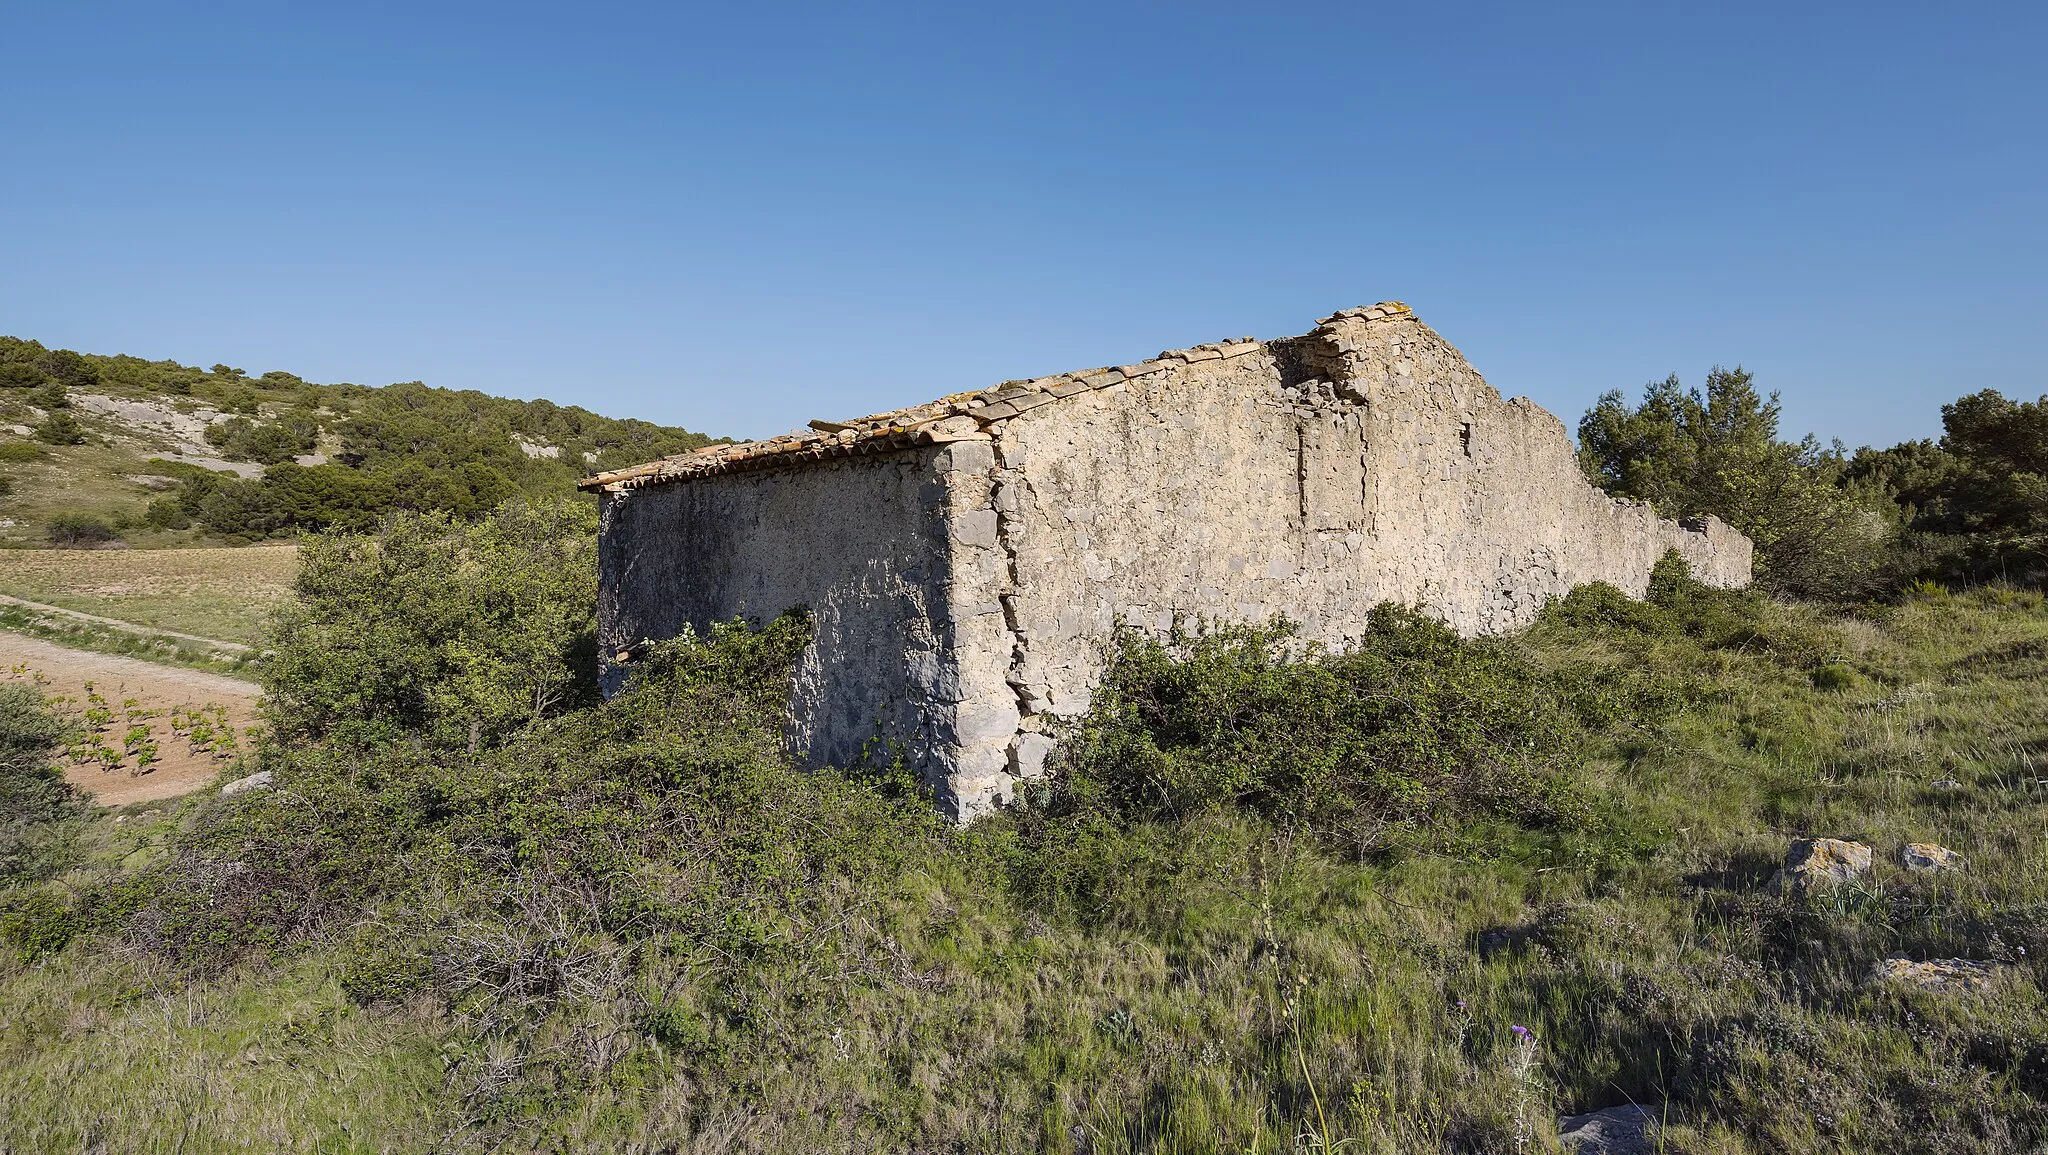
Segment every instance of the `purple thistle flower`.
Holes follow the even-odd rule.
[[[1530,1029],[1520,1025],[1512,1025],[1511,1030],[1521,1041],[1534,1041],[1534,1035]]]
[[[1460,1011],[1467,1009],[1467,1002],[1462,999],[1456,1000],[1456,1006]]]

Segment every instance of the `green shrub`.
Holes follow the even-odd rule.
[[[12,893],[0,899],[0,941],[13,949],[22,962],[29,962],[60,950],[78,934],[81,928],[75,911],[68,903],[47,888]]]
[[[34,428],[34,436],[39,440],[54,445],[81,445],[86,439],[86,435],[74,417],[63,411],[51,411],[45,419]]]
[[[1830,663],[1812,671],[1811,681],[1815,688],[1823,691],[1838,692],[1855,688],[1862,680],[1854,668],[1842,663]]]
[[[1694,584],[1679,564],[1661,564],[1643,603],[1600,589],[1561,599],[1528,636],[1472,643],[1402,610],[1383,609],[1355,652],[1319,652],[1282,628],[1188,630],[1160,643],[1123,638],[1109,685],[1040,796],[959,831],[871,776],[797,769],[781,746],[786,694],[810,633],[799,616],[655,645],[622,693],[471,731],[462,720],[500,715],[506,670],[383,695],[312,664],[314,691],[260,755],[279,789],[197,802],[158,860],[69,904],[143,948],[202,971],[212,1010],[172,1036],[189,1045],[277,1030],[275,1007],[332,973],[351,1004],[410,1003],[403,1016],[333,1005],[297,1020],[348,1025],[306,1048],[311,1062],[384,1038],[437,1066],[371,1084],[435,1114],[348,1141],[404,1147],[451,1133],[503,1149],[688,1149],[707,1119],[748,1119],[761,1150],[1055,1149],[1176,1150],[1281,1150],[1312,1126],[1364,1151],[1511,1150],[1530,1110],[1539,1148],[1551,1115],[1630,1099],[1670,1107],[1674,1150],[2031,1150],[2043,1136],[2040,877],[2020,865],[2040,818],[2019,774],[2041,742],[2039,597],[1992,590],[1854,620]],[[492,599],[554,588],[523,571],[581,558],[589,522],[506,511],[475,527],[422,518],[374,540],[333,539],[301,592],[299,648],[360,633],[363,683],[458,668],[471,647],[503,658],[580,648],[588,608],[548,610],[529,645]],[[1802,905],[1763,892],[1787,839],[1816,831],[1883,843],[1933,835],[1973,856],[1969,873],[1920,878],[1880,865],[1870,886]],[[1886,953],[2007,962],[2006,986],[1989,994],[1889,992],[1865,978]],[[104,1053],[34,1025],[6,1040],[36,1078],[117,1069],[161,1036]],[[1850,645],[1871,677],[1941,686],[1884,704],[1811,693]],[[213,1091],[234,1107],[302,1093],[282,1062]],[[117,1023],[153,1022],[187,995],[161,970]],[[1897,770],[1949,772],[1968,790],[1901,790]],[[1543,1040],[1518,1069],[1512,1023]],[[112,1146],[143,1128],[134,1115],[109,1126]],[[306,965],[223,967],[306,952]]]
[[[267,709],[281,742],[374,741],[400,733],[471,752],[511,731],[595,699],[595,517],[589,506],[567,503],[516,504],[472,526],[439,514],[402,514],[389,519],[376,537],[321,534],[302,543],[293,601],[274,624],[271,654],[264,663]]]
[[[1904,592],[1905,596],[1911,599],[1928,602],[1947,602],[1952,596],[1947,586],[1939,581],[1924,578],[1914,580],[1906,585]]]
[[[382,922],[372,921],[359,926],[342,945],[339,982],[344,993],[358,1005],[399,1002],[428,986],[434,974],[428,942],[418,936],[400,933]]]
[[[317,441],[318,423],[301,423],[297,429],[276,423],[256,423],[246,417],[232,416],[211,425],[206,432],[207,442],[218,449],[227,460],[245,460],[271,465],[293,460],[297,456],[311,451]]]
[[[1404,830],[1492,816],[1541,825],[1577,820],[1584,806],[1569,785],[1578,736],[1575,724],[1543,690],[1542,676],[1503,646],[1465,642],[1449,629],[1410,611],[1384,605],[1375,609],[1357,649],[1338,654],[1300,644],[1288,625],[1178,630],[1162,642],[1129,631],[1119,635],[1093,707],[1066,742],[1061,774],[1046,802],[1055,814],[1098,811],[1134,820],[1187,817],[1224,807],[1245,810],[1275,822],[1302,824],[1364,849],[1385,846]]]
[[[0,441],[0,462],[13,463],[24,463],[42,460],[48,455],[48,451],[31,441]]]
[[[1777,394],[1759,395],[1747,370],[1714,367],[1703,388],[1684,389],[1676,375],[1646,386],[1641,402],[1632,408],[1619,390],[1606,393],[1579,424],[1580,464],[1590,481],[1616,496],[1648,501],[1666,518],[1716,515],[1755,542],[1757,581],[1772,590],[1819,598],[1859,597],[1880,587],[1886,579],[1887,547],[1895,533],[1898,510],[1880,488],[1850,477],[1841,445],[1825,448],[1812,436],[1795,443],[1779,438],[1780,403]]]
[[[27,401],[34,406],[51,411],[66,409],[71,405],[66,386],[61,382],[53,380],[46,380],[27,394]]]
[[[77,513],[64,513],[52,517],[46,524],[46,536],[52,545],[62,548],[90,548],[117,540],[120,535],[114,528],[98,517]]]
[[[145,509],[144,522],[152,528],[177,530],[189,528],[192,522],[181,503],[175,497],[153,499]]]
[[[61,847],[54,837],[65,822],[84,811],[85,800],[52,764],[54,750],[69,737],[71,726],[50,712],[36,688],[22,683],[0,682],[0,888],[46,873]]]
[[[1548,604],[1543,611],[1547,618],[1558,624],[1589,632],[1621,632],[1652,636],[1669,636],[1682,632],[1680,623],[1670,612],[1653,601],[1630,598],[1616,587],[1603,582],[1594,582],[1574,588],[1567,595]]]

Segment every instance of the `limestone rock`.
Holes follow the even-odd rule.
[[[1870,871],[1873,860],[1871,847],[1852,841],[1822,838],[1796,840],[1789,849],[1783,866],[1773,881],[1773,888],[1782,893],[1803,893],[1812,889],[1832,887],[1861,877]]]
[[[1881,959],[1871,975],[1871,983],[1897,983],[1929,991],[1982,991],[1994,984],[2006,968],[1996,963],[1955,958],[1917,961],[1901,957]]]
[[[1654,1155],[1658,1148],[1656,1137],[1659,1117],[1649,1109],[1640,1105],[1626,1104],[1560,1120],[1559,1139],[1563,1149],[1576,1155]]]
[[[1904,847],[1900,855],[1901,865],[1911,871],[1923,871],[1958,869],[1964,864],[1963,855],[1934,843],[1912,843]]]
[[[273,773],[266,770],[225,784],[220,790],[221,796],[231,796],[245,792],[271,788]]]

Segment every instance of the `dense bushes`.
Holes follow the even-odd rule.
[[[252,461],[267,465],[276,465],[312,451],[316,444],[320,426],[317,417],[299,412],[275,422],[259,424],[244,416],[232,416],[216,422],[207,429],[206,438],[227,460]]]
[[[1770,589],[1804,596],[1855,597],[1874,592],[1887,582],[1884,548],[1892,532],[1892,510],[1882,493],[1847,478],[1842,447],[1824,448],[1812,437],[1789,443],[1778,436],[1780,405],[1776,394],[1760,397],[1747,371],[1715,368],[1702,389],[1685,390],[1676,376],[1646,386],[1641,404],[1631,408],[1619,390],[1605,395],[1579,422],[1580,463],[1589,478],[1613,495],[1650,502],[1666,518],[1714,514],[1749,536],[1757,546],[1757,579]]]
[[[317,538],[269,667],[276,726],[259,753],[276,789],[198,801],[146,835],[130,822],[98,868],[0,898],[0,933],[35,969],[0,958],[0,996],[21,997],[0,1038],[29,1092],[0,1107],[0,1139],[42,1133],[52,1099],[138,1071],[175,1086],[92,1123],[115,1143],[159,1125],[193,1083],[122,1048],[184,1046],[218,1102],[302,1102],[300,1072],[371,1049],[398,1073],[359,1076],[428,1117],[372,1116],[353,1100],[291,1116],[306,1145],[550,1149],[678,1149],[736,1133],[753,1150],[1185,1150],[1304,1149],[1507,1150],[1554,1116],[1635,1098],[1670,1110],[1673,1150],[1913,1149],[2011,1150],[2048,1132],[2032,1056],[2041,1037],[2039,874],[2015,865],[2041,819],[2016,770],[2040,735],[2041,598],[2019,594],[1921,598],[1851,621],[1695,583],[1667,558],[1645,603],[1593,586],[1558,601],[1526,637],[1469,643],[1410,613],[1382,608],[1355,649],[1320,653],[1279,627],[1191,629],[1159,642],[1122,638],[1103,694],[1068,740],[1056,780],[968,830],[946,829],[890,769],[799,771],[782,750],[782,707],[809,628],[800,616],[656,645],[609,703],[588,698],[589,520],[575,509],[510,507],[474,525],[407,514],[368,538]],[[1972,854],[1970,870],[1934,879],[1881,871],[1877,886],[1810,903],[1763,889],[1784,838],[1805,834],[1946,840]],[[1873,990],[1868,968],[1885,953],[1993,958],[2012,968],[2009,987],[1980,996]],[[1968,1085],[1968,1108],[1897,1111]],[[93,926],[123,936],[120,953],[80,947]]]
[[[256,377],[223,363],[207,369],[123,356],[106,357],[47,349],[35,342],[0,336],[0,388],[22,389],[21,400],[48,410],[35,436],[52,445],[80,445],[89,437],[73,414],[62,411],[69,388],[95,388],[126,396],[190,398],[230,415],[209,426],[206,440],[224,459],[268,466],[257,478],[152,464],[182,482],[174,495],[156,499],[143,518],[156,529],[200,528],[217,537],[246,541],[328,530],[368,531],[394,511],[439,512],[470,521],[512,497],[567,497],[574,480],[588,472],[698,448],[712,439],[683,429],[608,417],[542,400],[522,401],[407,382],[376,389],[352,384],[319,385],[275,369]],[[294,459],[325,450],[331,460],[302,468]]]
[[[1619,391],[1604,396],[1580,421],[1580,462],[1588,477],[1612,494],[1652,502],[1665,517],[1717,514],[1756,542],[1758,582],[1778,592],[1837,601],[1897,592],[1913,580],[1934,578],[1961,583],[1993,581],[2037,585],[2048,582],[2048,399],[2018,403],[1988,389],[1943,406],[1944,436],[1846,456],[1839,445],[1824,450],[1812,437],[1795,444],[1778,438],[1778,397],[1760,398],[1748,372],[1711,371],[1704,390],[1685,390],[1675,376],[1647,387],[1640,405],[1631,407]]]
[[[1426,824],[1449,829],[1477,817],[1500,817],[1542,826],[1582,811],[1569,786],[1577,728],[1544,690],[1542,676],[1505,648],[1464,642],[1445,626],[1385,604],[1375,610],[1357,647],[1338,654],[1299,644],[1289,627],[1231,626],[1193,632],[1177,630],[1164,641],[1123,633],[1091,712],[1066,744],[1062,773],[1047,804],[1057,811],[1107,811],[1125,819],[1182,818],[1229,806],[1340,838],[1362,851],[1382,847],[1402,831]]]
[[[39,884],[70,864],[80,821],[86,809],[85,799],[67,783],[52,764],[52,752],[70,733],[72,728],[49,711],[33,685],[0,682],[0,944],[25,961],[62,949],[84,925],[65,896]]]
[[[48,836],[51,826],[79,812],[83,800],[52,765],[52,752],[69,733],[69,727],[45,708],[40,694],[31,684],[0,682],[0,889],[34,876],[47,866]]]
[[[51,517],[46,526],[46,535],[51,544],[60,548],[82,549],[100,546],[116,541],[120,532],[95,516],[78,513],[64,513]]]
[[[72,414],[59,410],[52,410],[34,429],[35,439],[49,444],[64,446],[82,444],[87,437]]]
[[[2048,396],[2034,402],[2014,402],[1989,389],[1943,406],[1944,435],[1939,442],[1911,441],[1882,451],[1865,449],[1851,462],[1849,474],[1881,485],[1899,501],[1911,536],[1905,544],[1913,552],[1924,574],[1959,582],[2001,581],[2037,585],[2048,582]]]
[[[217,423],[208,434],[227,456],[269,464],[261,478],[239,479],[217,474],[186,476],[172,511],[157,515],[168,524],[178,516],[227,538],[257,539],[303,531],[366,531],[392,511],[432,511],[472,520],[513,496],[561,496],[580,473],[612,461],[660,456],[708,443],[708,438],[643,422],[613,420],[543,402],[515,402],[472,392],[454,392],[408,383],[377,390],[337,386],[327,402],[344,406],[347,417],[317,419],[308,408],[291,409],[270,423],[236,417]],[[302,467],[291,459],[314,448],[322,419],[340,443],[333,462]],[[514,438],[551,442],[554,456],[529,455]]]
[[[349,744],[404,733],[443,747],[474,748],[567,708],[589,704],[595,698],[595,514],[575,503],[517,503],[474,525],[439,514],[402,514],[389,519],[374,537],[321,534],[304,540],[293,601],[278,620],[265,670],[268,710],[281,742],[295,748],[346,739]]]

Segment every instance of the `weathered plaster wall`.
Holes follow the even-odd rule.
[[[1162,631],[1179,617],[1260,622],[1284,613],[1317,639],[1339,645],[1355,637],[1371,607],[1385,600],[1423,607],[1469,635],[1526,625],[1547,599],[1597,580],[1641,596],[1657,558],[1677,548],[1705,582],[1735,587],[1750,580],[1751,543],[1714,520],[1691,530],[1605,496],[1582,478],[1564,425],[1523,398],[1505,402],[1456,351],[1397,302],[1335,314],[1305,337],[1200,346],[1139,364],[1024,382],[744,446],[720,447],[590,479],[605,492],[600,619],[607,650],[740,616],[763,620],[797,604],[813,609],[818,635],[797,676],[791,738],[816,763],[851,762],[874,737],[902,743],[955,818],[973,818],[1044,769],[1055,720],[1083,713],[1116,622]]]
[[[1737,586],[1749,580],[1749,542],[1722,526],[1698,533],[1657,518],[1647,507],[1613,501],[1582,479],[1563,424],[1526,400],[1503,401],[1447,342],[1411,318],[1339,319],[1304,338],[1269,344],[1260,354],[1177,365],[1014,416],[999,426],[990,501],[1011,583],[1002,593],[1012,630],[1009,671],[1018,730],[1010,742],[1009,775],[1027,778],[1043,768],[1050,720],[1083,712],[1098,674],[1102,642],[1119,620],[1162,632],[1177,616],[1260,622],[1284,613],[1314,638],[1338,645],[1356,636],[1370,607],[1385,600],[1422,606],[1467,634],[1499,632],[1529,623],[1546,599],[1596,579],[1641,596],[1657,558],[1676,547],[1707,582]],[[970,794],[999,798],[1007,784],[993,780]]]
[[[918,763],[939,773],[951,768],[976,733],[959,727],[963,701],[972,714],[974,696],[963,689],[957,659],[986,644],[969,605],[965,629],[955,629],[954,532],[972,536],[984,521],[992,542],[994,517],[955,502],[956,451],[978,466],[990,453],[985,440],[823,464],[803,470],[723,476],[603,495],[599,623],[605,689],[615,693],[626,676],[611,655],[646,639],[664,639],[738,617],[760,622],[796,606],[810,608],[816,637],[797,670],[792,700],[791,744],[814,764],[851,764],[874,737],[900,742]],[[986,480],[965,487],[970,499],[986,503]]]

